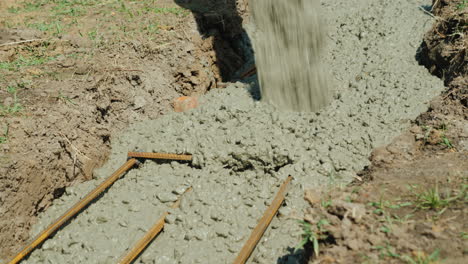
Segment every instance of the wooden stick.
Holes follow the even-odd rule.
[[[260,220],[258,224],[252,232],[249,238],[233,263],[236,264],[244,264],[248,259],[271,222],[273,218],[276,214],[284,200],[287,186],[291,181],[293,177],[289,176],[282,185],[279,190],[271,205],[269,206]]]

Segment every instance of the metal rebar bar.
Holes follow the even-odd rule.
[[[164,227],[166,216],[170,213],[165,212],[156,222],[151,228],[135,245],[119,262],[119,264],[128,264],[135,260],[140,254],[153,240],[161,231]],[[180,202],[183,195],[191,190],[193,188],[188,188],[182,195],[171,207],[172,209],[179,207]]]
[[[39,245],[51,235],[54,233],[69,220],[77,214],[99,195],[116,181],[120,176],[131,168],[137,163],[137,159],[130,159],[124,164],[108,178],[97,187],[89,193],[55,221],[54,223],[49,226],[36,237],[34,239],[31,243],[26,246],[11,260],[10,260],[9,264],[15,264],[19,262],[30,253]]]
[[[241,250],[239,254],[233,263],[236,264],[244,264],[250,256],[259,241],[283,202],[285,197],[286,189],[292,178],[290,175],[281,186],[276,196],[271,204],[267,209],[264,214],[255,228],[252,232],[251,235]]]
[[[128,152],[128,157],[131,158],[137,158],[154,159],[171,160],[190,161],[192,160],[192,155],[184,155],[172,154],[160,153],[140,152]]]

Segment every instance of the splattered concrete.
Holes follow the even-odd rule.
[[[419,6],[430,1],[412,0],[333,0],[322,4],[329,28],[329,51],[325,58],[333,71],[336,90],[335,100],[319,113],[298,113],[277,111],[272,105],[252,100],[248,85],[234,84],[225,89],[215,90],[200,99],[200,108],[184,113],[175,113],[156,120],[138,124],[130,128],[114,141],[110,162],[97,172],[95,180],[68,189],[42,217],[33,230],[37,233],[122,164],[128,150],[135,150],[194,154],[194,164],[145,162],[139,169],[133,170],[115,184],[109,191],[39,249],[35,251],[25,263],[114,263],[162,214],[184,189],[192,185],[193,190],[186,194],[179,209],[171,210],[165,230],[139,258],[138,263],[231,263],[274,195],[281,181],[289,175],[294,176],[285,204],[250,258],[249,263],[296,263],[288,249],[295,247],[300,240],[301,230],[293,216],[301,215],[306,205],[302,198],[304,188],[317,188],[332,183],[348,183],[358,171],[369,164],[368,157],[373,148],[384,145],[409,126],[409,121],[427,109],[427,102],[444,88],[442,82],[416,63],[415,56],[422,37],[430,25],[428,16],[418,10]]]

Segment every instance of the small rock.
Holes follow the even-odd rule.
[[[352,239],[347,242],[347,246],[351,249],[356,251],[360,249],[360,241],[359,241],[356,239]]]
[[[372,235],[369,235],[367,239],[372,245],[376,246],[381,244],[382,240],[380,237],[374,234],[370,234]]]
[[[171,193],[160,193],[162,194],[158,194],[157,197],[160,201],[164,203],[171,202],[175,202],[178,198],[175,194]]]
[[[198,99],[195,97],[184,96],[176,99],[175,99],[173,104],[174,106],[174,111],[177,112],[184,112],[188,110],[196,108],[198,105]]]
[[[214,229],[215,233],[219,236],[225,238],[227,238],[229,235],[229,226],[223,223],[219,222],[220,223],[215,224]]]
[[[171,224],[175,223],[175,222],[177,218],[175,215],[171,214],[167,215],[165,219],[166,223]]]
[[[106,217],[100,216],[96,218],[96,222],[99,224],[107,223],[108,221],[108,219]]]
[[[189,187],[183,186],[181,186],[179,187],[174,190],[173,191],[174,194],[179,195],[183,194],[187,189]]]
[[[136,96],[134,100],[134,109],[140,109],[144,107],[146,105],[146,101],[143,96]]]

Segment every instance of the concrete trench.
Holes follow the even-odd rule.
[[[238,83],[231,84],[225,89],[216,89],[201,98],[200,107],[189,112],[169,114],[159,119],[136,124],[124,132],[114,141],[109,162],[95,173],[96,179],[71,188],[44,213],[33,229],[32,235],[37,234],[115,170],[125,161],[127,151],[135,150],[174,153],[190,153],[194,155],[193,164],[173,162],[164,164],[148,161],[130,172],[112,186],[105,194],[34,252],[22,263],[113,263],[149,229],[187,187],[192,186],[193,190],[185,195],[180,208],[171,210],[164,230],[135,263],[231,263],[234,259],[272,199],[282,181],[289,175],[294,176],[284,205],[250,258],[249,263],[299,263],[300,257],[290,252],[300,242],[302,230],[297,221],[306,205],[302,195],[307,188],[320,188],[333,183],[347,183],[369,163],[368,157],[373,148],[386,144],[410,125],[410,121],[426,110],[428,101],[444,89],[442,81],[432,75],[414,59],[423,36],[432,23],[431,19],[418,8],[431,2],[424,0],[332,0],[321,3],[328,25],[328,52],[323,56],[334,76],[335,100],[319,113],[280,112],[270,105],[252,99],[250,91],[254,85]],[[255,29],[252,25],[248,30],[255,41]]]

